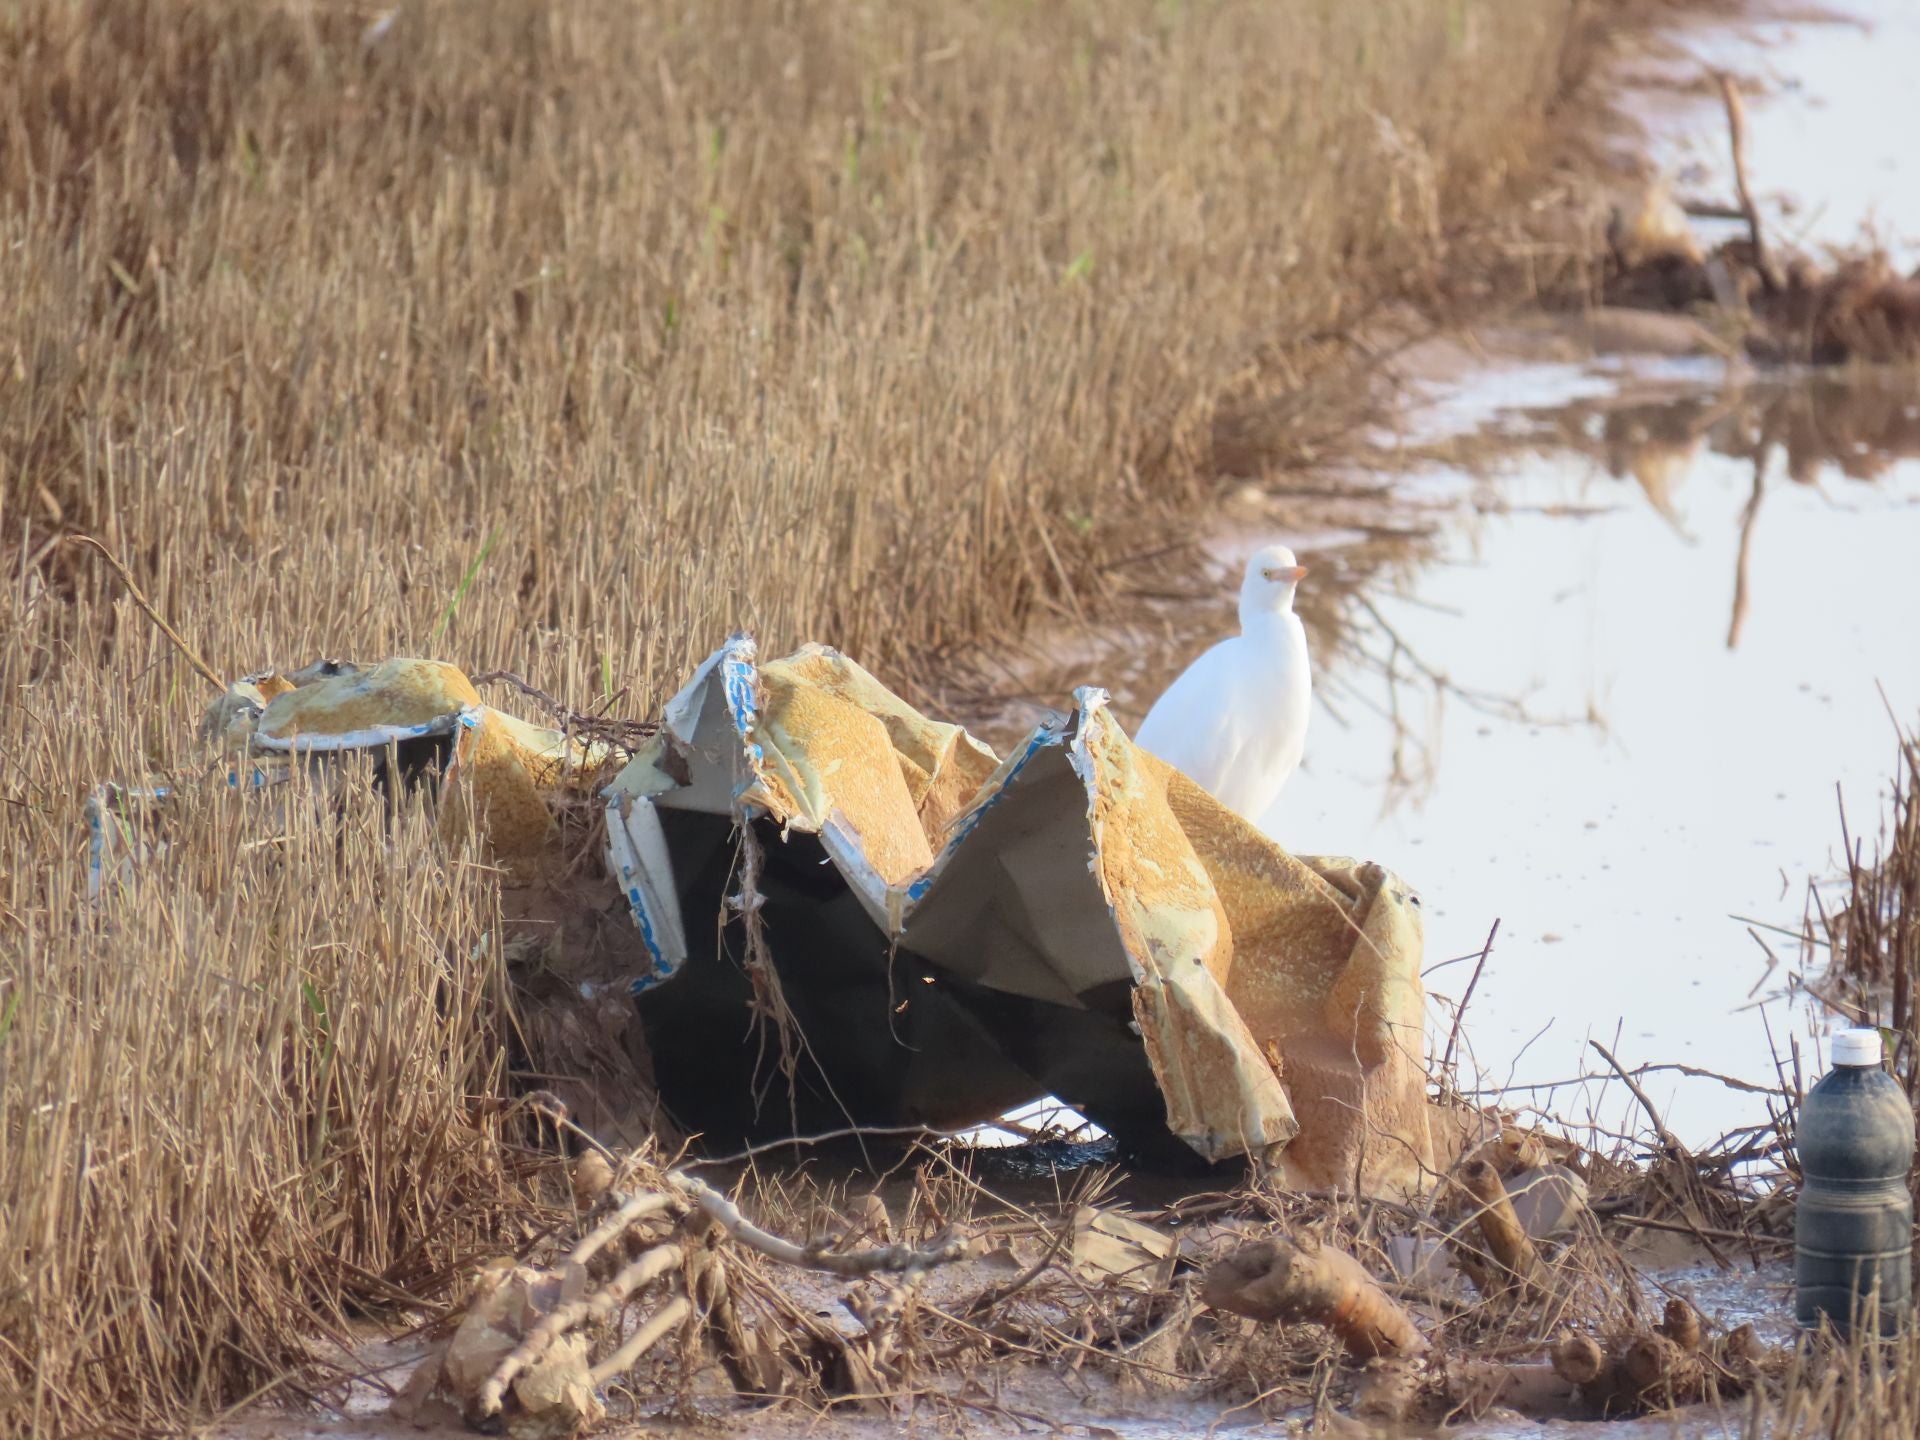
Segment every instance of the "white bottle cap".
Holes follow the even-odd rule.
[[[1878,1067],[1882,1060],[1882,1040],[1879,1030],[1871,1028],[1852,1028],[1837,1031],[1832,1035],[1831,1058],[1834,1065],[1861,1067]]]

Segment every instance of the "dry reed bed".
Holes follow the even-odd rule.
[[[1729,1434],[1764,1435],[1780,1440],[1879,1440],[1920,1433],[1920,1328],[1910,1326],[1897,1338],[1883,1343],[1864,1338],[1845,1345],[1825,1340],[1797,1358],[1774,1395],[1756,1393],[1741,1410],[1725,1418]]]
[[[255,1394],[346,1312],[433,1291],[464,1259],[520,1236],[531,1191],[500,1095],[505,1004],[488,872],[476,857],[438,854],[417,817],[298,804],[267,834],[235,798],[196,802],[174,847],[102,912],[85,904],[80,799],[95,778],[191,769],[198,685],[74,533],[99,534],[215,668],[416,651],[519,671],[572,702],[640,714],[727,629],[827,639],[884,668],[1015,628],[1094,583],[1102,547],[1123,521],[1191,499],[1223,466],[1254,472],[1293,453],[1345,316],[1431,263],[1445,231],[1507,188],[1563,75],[1572,7],[1529,0],[988,4],[720,1],[695,5],[404,3],[382,27],[371,6],[28,0],[0,12],[0,634],[0,1430],[145,1429]]]

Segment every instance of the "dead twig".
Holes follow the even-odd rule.
[[[1662,1116],[1649,1097],[1630,1072],[1598,1040],[1590,1040],[1590,1045],[1603,1059],[1627,1088],[1649,1118],[1655,1135],[1664,1149],[1674,1158],[1686,1157],[1688,1151],[1667,1127]]]
[[[1055,1231],[1049,1244],[1038,1259],[1023,1272],[1003,1285],[989,1288],[974,1298],[963,1313],[969,1318],[979,1315],[1007,1300],[1034,1282],[1047,1269],[1066,1246],[1073,1233],[1073,1221],[1070,1215]]]
[[[1440,1068],[1440,1075],[1444,1077],[1451,1074],[1454,1057],[1466,1009],[1483,971],[1502,920],[1497,917],[1478,956],[1469,982],[1455,1011]]]
[[[222,694],[227,690],[227,684],[185,639],[181,637],[161,615],[146,596],[125,565],[104,543],[89,535],[77,533],[71,538],[99,550],[140,609],[197,673]]]
[[[831,1253],[817,1245],[800,1246],[751,1223],[733,1202],[699,1179],[676,1172],[670,1173],[667,1180],[715,1222],[733,1240],[786,1265],[844,1276],[863,1276],[878,1273],[913,1274],[980,1254],[979,1241],[958,1236],[924,1250],[899,1244],[843,1253]]]
[[[675,1296],[644,1323],[610,1356],[589,1371],[591,1384],[601,1385],[630,1369],[646,1351],[690,1316],[693,1310],[692,1302],[685,1296]]]
[[[1754,255],[1755,268],[1768,295],[1778,294],[1782,287],[1780,277],[1770,260],[1758,211],[1748,180],[1746,157],[1746,128],[1744,104],[1735,80],[1727,72],[1716,72],[1715,77],[1723,99],[1728,121],[1733,168],[1740,209],[1746,220]]]

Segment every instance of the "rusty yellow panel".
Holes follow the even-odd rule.
[[[930,864],[933,856],[887,728],[877,717],[828,689],[788,682],[765,672],[765,708],[754,731],[764,750],[765,782],[791,815],[805,817],[809,828],[820,829],[833,817],[857,838],[867,862],[887,885],[903,883]]]
[[[521,873],[539,869],[544,862],[563,858],[547,853],[557,828],[535,771],[543,763],[540,751],[526,746],[524,736],[508,726],[499,713],[482,709],[462,728],[440,797],[439,822],[442,834],[453,843],[476,831],[483,836],[491,855]]]
[[[1168,767],[1134,746],[1102,710],[1091,711],[1083,697],[1080,744],[1088,764],[1094,862],[1120,937],[1136,969],[1133,1012],[1167,1108],[1169,1128],[1207,1159],[1223,1159],[1239,1153],[1270,1160],[1298,1131],[1294,1109],[1271,1064],[1220,983],[1233,967],[1234,937],[1210,876],[1166,799]]]
[[[371,667],[325,678],[279,693],[269,701],[255,731],[256,743],[275,749],[330,750],[369,748],[393,741],[451,732],[454,716],[482,702],[468,679],[457,667],[440,662],[394,658]]]
[[[1000,763],[997,756],[960,726],[930,719],[903,701],[857,663],[825,647],[810,645],[786,658],[762,665],[759,673],[770,697],[804,690],[836,700],[878,721],[884,728],[924,836],[935,847],[952,820],[973,801]]]
[[[1284,1172],[1294,1183],[1315,1188],[1351,1188],[1357,1174],[1368,1189],[1412,1193],[1426,1186],[1433,1157],[1425,1100],[1423,942],[1418,907],[1404,884],[1376,864],[1292,856],[1178,775],[1169,792],[1211,875],[1235,936],[1234,967],[1226,983],[1228,996],[1263,1050],[1277,1065],[1302,1129],[1284,1155]]]
[[[1073,1024],[1094,1048],[1060,1071],[1091,1109],[1139,1113],[1128,1093],[1144,1051],[1171,1132],[1208,1160],[1246,1154],[1298,1185],[1409,1193],[1422,1188],[1435,1158],[1425,1095],[1421,925],[1417,898],[1379,865],[1293,856],[1125,736],[1097,690],[1079,691],[1073,721],[1041,726],[1005,764],[962,729],[921,715],[851,660],[817,645],[760,667],[747,637],[734,637],[668,706],[667,723],[609,788],[610,855],[656,966],[650,984],[670,983],[688,948],[673,905],[673,853],[651,806],[766,816],[782,827],[815,833],[885,943],[906,940],[931,963],[1014,1002],[1013,1008],[972,1013],[967,1026]],[[449,841],[479,834],[511,875],[543,884],[562,865],[554,805],[597,781],[608,751],[488,708],[455,666],[397,658],[368,668],[330,664],[238,681],[207,714],[208,735],[265,763],[432,739],[447,746],[439,824]],[[999,1098],[978,1057],[1021,1055],[1047,1072],[1028,1035],[966,1031],[968,1070],[937,1081],[936,1093],[967,1115]]]

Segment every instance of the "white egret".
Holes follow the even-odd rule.
[[[1259,550],[1248,563],[1239,598],[1240,635],[1218,642],[1192,663],[1161,695],[1138,730],[1136,743],[1180,770],[1245,819],[1259,826],[1302,757],[1311,699],[1310,663],[1303,626],[1292,608],[1297,585],[1306,572],[1288,547],[1275,545]]]

